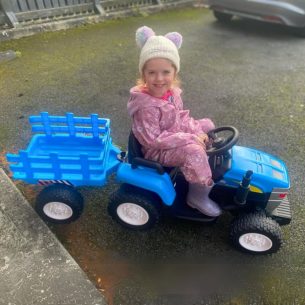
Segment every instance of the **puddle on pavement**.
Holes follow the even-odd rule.
[[[88,276],[88,277],[102,293],[106,298],[107,304],[112,305],[114,304],[114,297],[115,291],[119,284],[125,279],[126,279],[129,273],[129,267],[126,261],[117,257],[116,253],[102,249],[91,242],[86,232],[83,232],[80,226],[75,223],[67,226],[52,226],[51,228],[56,235],[60,240],[71,255]]]

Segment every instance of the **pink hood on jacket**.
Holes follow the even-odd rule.
[[[139,110],[144,108],[155,107],[163,107],[165,103],[169,103],[168,102],[160,98],[154,97],[148,94],[149,93],[142,92],[142,90],[137,87],[134,87],[130,89],[130,98],[127,105],[127,109],[130,116],[131,116]],[[180,95],[182,91],[180,88],[175,88],[171,91],[176,99],[178,96],[180,100]]]

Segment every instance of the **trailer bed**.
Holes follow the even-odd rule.
[[[60,156],[73,157],[78,156],[82,154],[86,154],[90,157],[97,158],[102,158],[104,153],[104,147],[103,142],[95,140],[91,138],[71,137],[58,136],[51,138],[39,135],[38,138],[36,135],[32,140],[33,142],[29,150],[29,154],[33,156],[47,156],[51,154],[56,153]]]

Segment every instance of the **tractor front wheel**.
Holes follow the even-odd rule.
[[[268,254],[277,252],[280,248],[282,244],[282,238],[281,229],[278,223],[274,220],[261,212],[254,212],[256,213],[245,214],[239,217],[233,221],[231,228],[230,237],[233,244],[236,248],[240,250],[248,253],[257,254]]]

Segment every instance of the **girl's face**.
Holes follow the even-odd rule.
[[[143,79],[146,85],[149,94],[156,97],[162,97],[172,86],[174,82],[176,75],[176,70],[172,62],[166,59],[162,58],[153,58],[146,62],[143,71]]]

